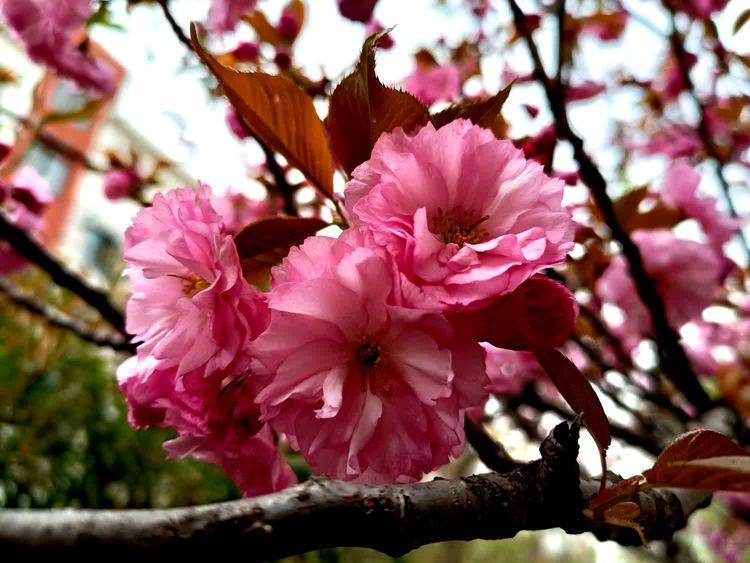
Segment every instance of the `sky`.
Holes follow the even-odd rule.
[[[219,191],[230,185],[241,187],[248,184],[246,167],[262,158],[253,145],[238,143],[226,129],[224,118],[226,102],[209,98],[205,81],[206,73],[171,33],[158,6],[143,5],[126,12],[124,1],[115,0],[116,21],[126,27],[126,33],[97,26],[92,35],[130,71],[116,108],[119,114],[196,178],[207,182]],[[414,67],[411,54],[420,47],[433,45],[441,36],[452,46],[467,35],[477,31],[476,23],[461,6],[463,0],[444,0],[439,7],[435,0],[380,0],[374,15],[386,26],[392,26],[396,48],[378,56],[378,72],[385,83],[399,83]],[[335,81],[354,64],[365,36],[364,25],[346,20],[338,14],[335,0],[308,0],[307,20],[297,43],[295,60],[314,78],[322,72]],[[663,61],[664,41],[644,25],[634,22],[627,29],[622,45],[609,46],[594,40],[585,40],[577,58],[574,80],[587,78],[612,83],[611,68],[620,63],[633,75],[643,78],[652,76]],[[635,119],[634,107],[638,99],[634,91],[600,95],[592,102],[571,105],[570,118],[605,171],[612,171],[620,149],[610,144],[612,122],[602,116]],[[531,133],[550,120],[546,105],[537,86],[516,86],[504,111],[516,135]],[[501,87],[502,57],[508,49],[500,39],[496,50],[483,58],[483,82],[470,84],[469,92],[495,92]],[[733,37],[731,27],[746,0],[733,0],[716,22],[726,45],[740,49],[750,47],[750,25]],[[180,0],[172,2],[176,18],[185,30],[191,21],[205,20],[209,5],[209,0]],[[625,0],[625,5],[657,29],[668,30],[667,22],[651,0]],[[664,161],[646,158],[630,170],[634,183],[650,183],[662,174]],[[535,35],[548,68],[553,68],[555,36],[554,21],[548,17],[545,26]],[[238,31],[210,44],[217,53],[232,48],[240,38],[253,38],[248,26],[240,26]],[[530,71],[530,64],[522,43],[512,46],[510,56],[517,71]],[[574,168],[569,148],[563,145],[558,149],[556,165],[563,170]],[[286,1],[281,0],[261,0],[260,4],[273,21]],[[533,103],[543,110],[533,123],[521,108],[521,103]],[[727,85],[726,92],[750,94],[747,82]],[[499,19],[510,21],[504,0],[494,0]],[[712,193],[717,187],[707,173],[704,189]],[[534,11],[534,1],[520,2],[528,12]],[[750,199],[741,201],[750,210]],[[736,177],[735,171],[730,169],[729,177]]]

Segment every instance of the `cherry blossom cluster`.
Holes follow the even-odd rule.
[[[127,307],[127,328],[138,344],[137,355],[121,365],[118,378],[129,402],[131,422],[138,427],[163,426],[174,428],[179,436],[166,446],[173,456],[189,455],[221,465],[247,495],[281,489],[295,479],[276,446],[281,438],[318,473],[345,480],[375,483],[416,481],[460,454],[464,446],[464,420],[468,409],[479,413],[489,393],[517,384],[502,365],[500,348],[518,351],[562,345],[575,321],[578,307],[569,291],[541,273],[563,261],[572,246],[573,225],[569,211],[562,206],[563,182],[546,176],[538,163],[526,159],[514,145],[463,119],[439,129],[429,124],[411,135],[397,129],[379,138],[370,160],[357,167],[345,189],[345,207],[353,225],[336,237],[310,236],[273,269],[270,292],[260,292],[249,283],[231,234],[249,215],[235,216],[235,207],[213,197],[208,186],[176,189],[155,198],[152,206],[140,211],[126,235],[125,255],[132,295]],[[519,373],[517,380],[526,381],[534,376]]]

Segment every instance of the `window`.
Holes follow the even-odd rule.
[[[114,235],[99,225],[91,221],[87,221],[84,243],[83,254],[83,265],[88,268],[97,271],[107,279],[110,279],[115,273],[115,268],[120,257],[120,247]]]
[[[66,160],[56,153],[48,149],[36,141],[28,150],[24,157],[24,163],[31,166],[42,176],[47,180],[54,195],[59,195],[67,180],[70,170],[70,165]]]

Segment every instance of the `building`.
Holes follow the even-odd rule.
[[[1,175],[8,178],[19,166],[30,165],[46,178],[56,198],[45,214],[45,229],[39,236],[46,247],[62,257],[68,266],[85,274],[92,283],[108,287],[116,283],[120,277],[122,265],[121,256],[123,233],[140,206],[132,201],[110,201],[103,195],[101,174],[88,168],[78,155],[84,155],[95,167],[106,168],[108,151],[123,156],[135,154],[141,171],[147,174],[157,162],[170,159],[117,115],[117,94],[95,105],[86,106],[87,100],[73,85],[31,61],[12,39],[3,33],[0,37],[0,64],[17,78],[13,83],[0,84],[0,140],[13,145],[13,149],[0,170]],[[155,189],[194,184],[192,178],[175,164],[159,171]],[[92,55],[103,60],[114,69],[118,92],[127,78],[124,68],[95,43],[90,42]],[[41,135],[34,132],[26,119],[33,123],[52,113],[70,113],[88,107],[79,117],[45,125]]]

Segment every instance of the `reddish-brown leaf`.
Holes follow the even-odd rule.
[[[414,54],[415,60],[418,66],[425,68],[433,67],[439,65],[431,52],[425,49],[421,49]]]
[[[722,434],[711,430],[699,429],[681,435],[668,445],[657,459],[653,467],[643,473],[648,483],[654,485],[717,491],[733,491],[750,492],[750,453]]]
[[[600,515],[609,508],[615,505],[631,499],[641,490],[641,486],[644,482],[643,475],[638,475],[633,477],[619,481],[610,487],[600,492],[589,501],[588,509],[596,515]]]
[[[255,10],[251,13],[246,15],[241,18],[248,23],[253,29],[260,40],[275,46],[284,43],[284,41],[275,26],[270,23],[264,13],[260,10]]]
[[[365,41],[358,64],[353,72],[342,80],[331,95],[327,125],[335,158],[348,175],[357,166],[370,158],[373,146],[381,135],[398,127],[408,131],[425,124],[429,121],[429,113],[425,106],[411,94],[384,86],[379,80],[375,72],[375,44],[382,34],[374,34]]]
[[[630,191],[615,201],[614,205],[619,221],[628,232],[640,229],[650,229],[671,228],[684,219],[684,214],[678,209],[666,205],[660,201],[652,198],[647,187],[641,187]],[[645,212],[641,211],[641,206],[644,201],[651,203],[651,207]]]
[[[488,99],[454,105],[436,114],[431,117],[433,125],[438,129],[459,118],[467,119],[476,125],[483,127],[492,131],[498,139],[505,139],[507,126],[501,114],[501,110],[511,91],[513,84],[511,82],[507,87]]]
[[[311,236],[329,224],[324,221],[316,218],[284,217],[269,217],[251,223],[238,232],[234,237],[240,259],[244,261],[251,260],[269,265],[277,263],[286,256],[291,247],[302,243],[307,237]]]
[[[242,72],[223,66],[199,44],[194,25],[191,29],[192,41],[198,55],[220,82],[226,95],[246,124],[256,136],[282,155],[305,175],[309,181],[327,195],[332,194],[334,166],[324,127],[314,107],[311,97],[288,79],[259,72]]]
[[[606,473],[606,451],[611,442],[610,430],[608,421],[601,404],[593,388],[588,380],[568,358],[554,348],[535,350],[534,354],[536,358],[563,397],[575,412],[580,414],[584,425],[594,439],[599,449],[601,458],[603,480]]]

